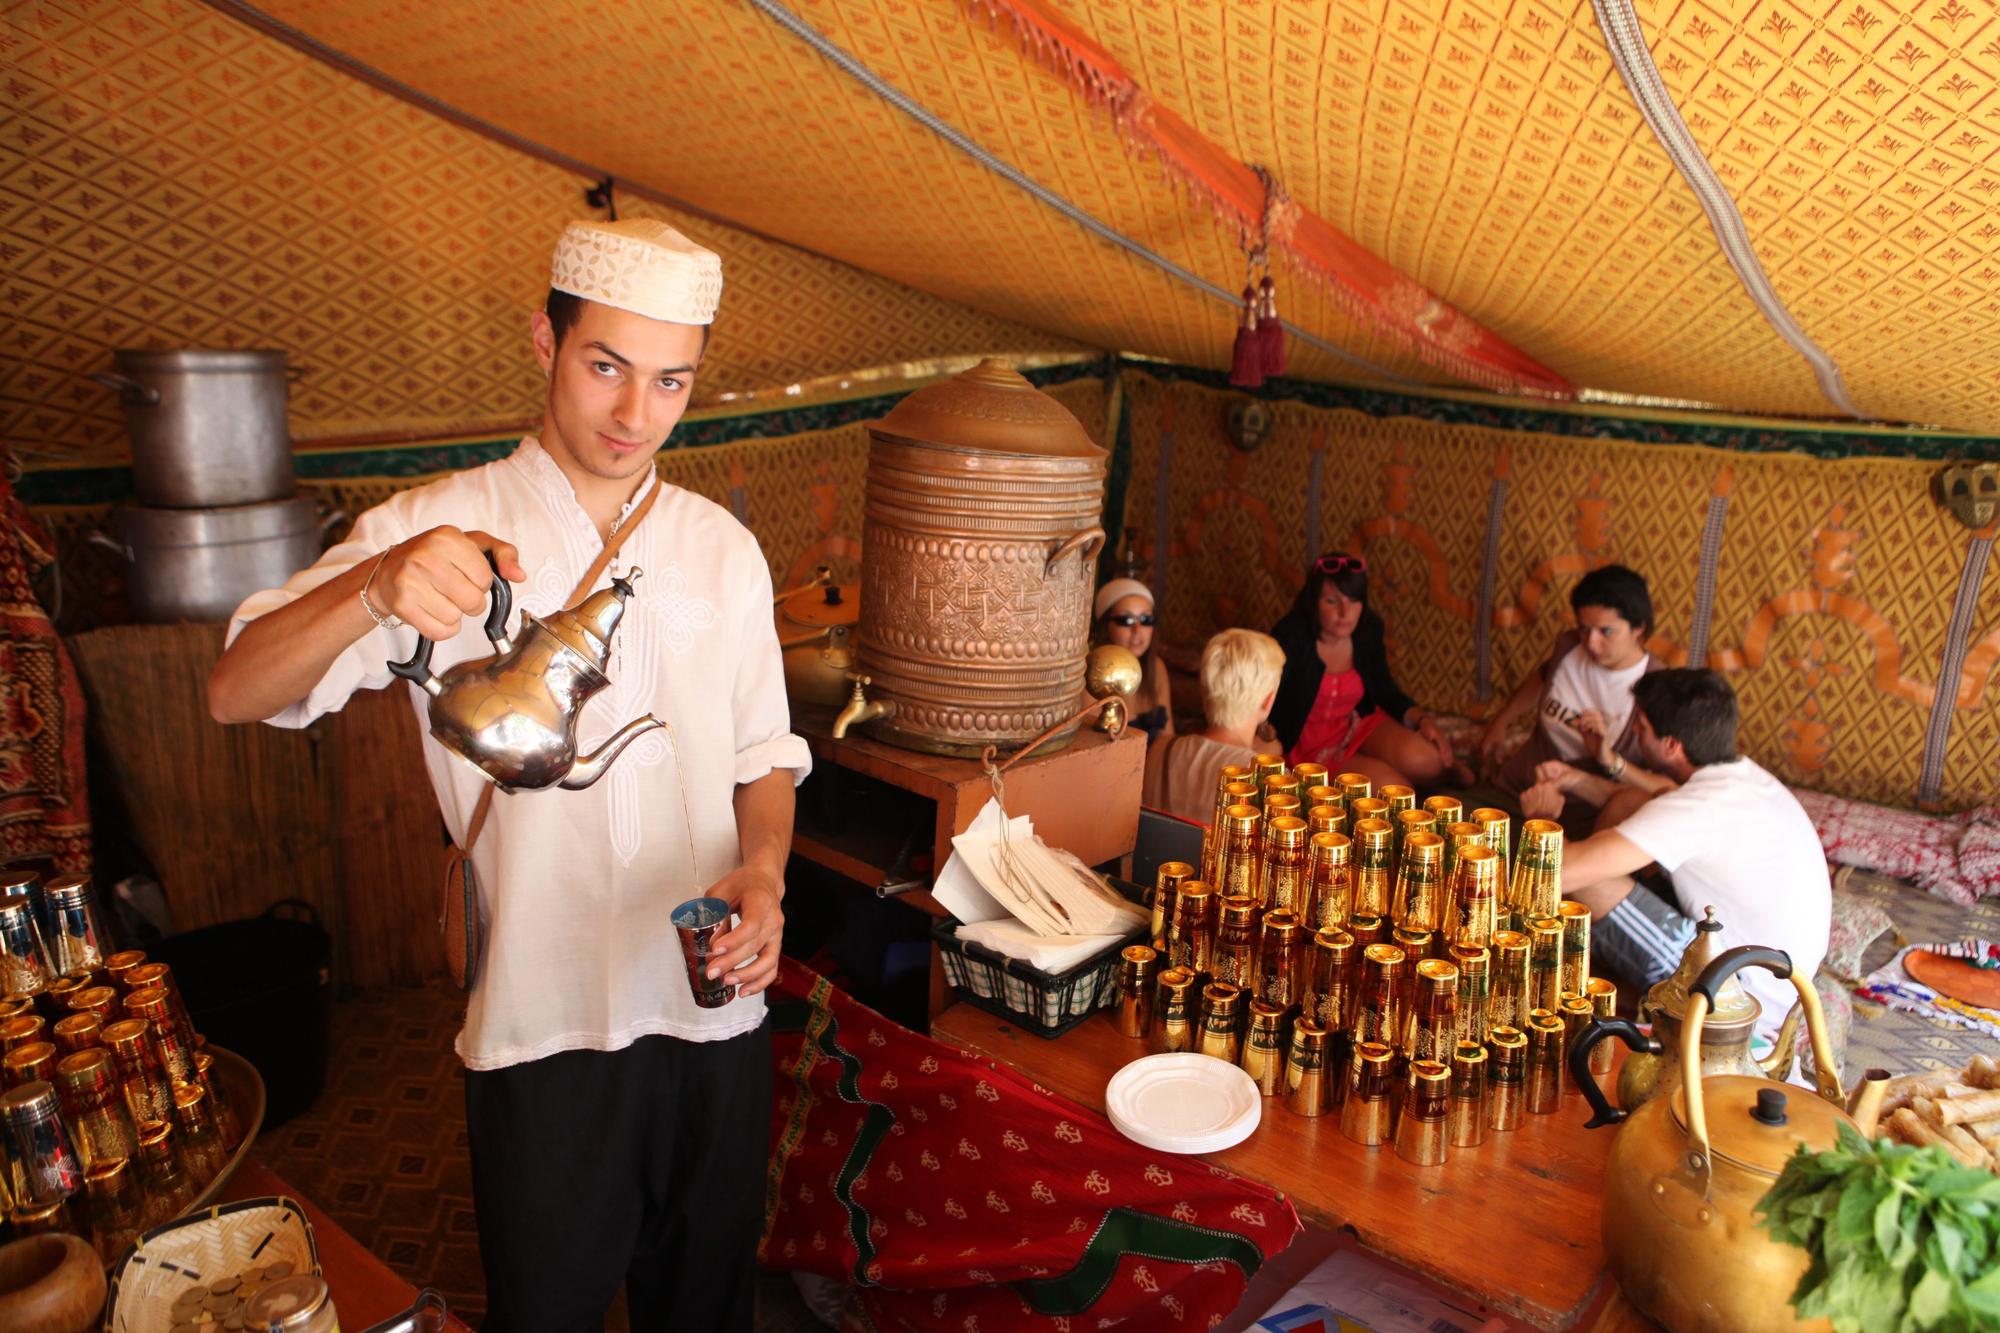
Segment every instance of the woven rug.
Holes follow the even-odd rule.
[[[1893,1073],[1964,1068],[1975,1054],[1993,1054],[1993,1042],[1981,1033],[1857,999],[1842,1076],[1849,1078],[1870,1067],[1887,1068]],[[1904,942],[1959,940],[1970,937],[2000,938],[2000,899],[1985,896],[1969,907],[1925,893],[1906,882],[1873,872],[1856,869],[1843,872],[1838,880],[1840,892],[1879,904],[1889,914]],[[1860,971],[1864,976],[1889,962],[1901,946],[1893,934],[1877,940],[1864,957]]]

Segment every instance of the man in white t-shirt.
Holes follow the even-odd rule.
[[[531,346],[549,381],[542,426],[509,456],[397,494],[359,517],[349,538],[281,587],[254,594],[237,612],[208,690],[216,720],[303,727],[361,690],[392,686],[389,663],[412,657],[418,632],[435,641],[435,671],[493,654],[481,627],[495,568],[514,586],[514,615],[562,611],[614,533],[623,543],[594,586],[621,575],[632,589],[610,650],[607,682],[576,720],[580,752],[594,751],[619,724],[650,713],[668,725],[633,742],[590,787],[497,793],[471,855],[486,941],[459,1038],[489,1333],[598,1328],[623,1283],[633,1329],[751,1329],[772,1081],[763,995],[777,971],[795,784],[811,766],[806,743],[790,732],[768,567],[753,536],[722,507],[661,480],[653,460],[685,409],[721,293],[721,259],[661,222],[572,223],[558,243],[546,307],[532,318]],[[740,994],[719,1008],[696,1005],[670,913],[680,902],[705,895],[729,902],[741,923],[718,939],[710,971],[730,971]],[[485,781],[425,734],[421,751],[447,827],[462,848]],[[430,696],[403,684],[423,732]]]
[[[1781,782],[1736,749],[1739,713],[1735,692],[1721,675],[1711,670],[1675,669],[1648,673],[1634,687],[1634,723],[1647,764],[1680,784],[1650,798],[1612,827],[1564,849],[1563,893],[1591,908],[1593,965],[1603,963],[1629,985],[1648,987],[1674,970],[1705,908],[1712,906],[1722,926],[1720,948],[1752,944],[1783,949],[1799,975],[1811,979],[1828,946],[1832,895],[1821,843],[1804,809]],[[1745,969],[1738,980],[1764,1007],[1756,1029],[1765,1038],[1774,1033],[1796,997],[1793,987],[1764,969]],[[1561,796],[1544,783],[1523,795],[1524,814],[1546,818]],[[1671,878],[1672,904],[1632,877],[1654,863]]]
[[[1644,577],[1624,566],[1610,565],[1589,572],[1577,584],[1569,597],[1577,626],[1558,637],[1547,659],[1524,679],[1485,730],[1480,753],[1504,790],[1517,794],[1536,783],[1558,778],[1574,818],[1584,819],[1604,804],[1603,794],[1629,782],[1645,791],[1643,773],[1625,774],[1638,760],[1637,740],[1631,728],[1632,688],[1641,676],[1660,667],[1645,647],[1655,616]],[[1501,746],[1516,720],[1532,709],[1538,719],[1526,742],[1502,763]],[[1606,778],[1612,786],[1573,781],[1575,774]]]

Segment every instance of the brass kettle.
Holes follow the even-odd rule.
[[[794,707],[808,704],[837,710],[847,698],[855,660],[854,637],[860,609],[859,585],[831,583],[831,569],[822,564],[809,582],[774,597],[787,696]],[[812,599],[803,594],[816,591],[821,595]]]
[[[1625,1121],[1612,1145],[1603,1192],[1603,1239],[1612,1270],[1633,1305],[1674,1333],[1758,1333],[1829,1328],[1827,1321],[1799,1321],[1788,1300],[1809,1261],[1805,1250],[1777,1241],[1757,1225],[1753,1212],[1799,1144],[1816,1151],[1835,1147],[1840,1124],[1856,1124],[1846,1112],[1822,1012],[1810,979],[1794,972],[1785,952],[1744,945],[1715,958],[1690,986],[1679,1035],[1681,1068],[1698,1071],[1703,1030],[1709,1009],[1729,979],[1744,966],[1762,966],[1795,984],[1815,1055],[1818,1097],[1774,1080],[1738,1074],[1686,1077],[1670,1095],[1654,1096],[1629,1116],[1614,1108],[1588,1069],[1591,1047],[1614,1035],[1636,1051],[1659,1054],[1660,1042],[1626,1019],[1596,1019],[1579,1035],[1569,1057],[1571,1074],[1594,1109],[1590,1128]]]
[[[631,720],[589,755],[577,756],[576,721],[586,700],[606,685],[611,642],[641,571],[637,567],[574,607],[540,620],[524,611],[518,641],[505,633],[512,606],[512,592],[490,552],[487,558],[494,571],[485,632],[496,655],[456,664],[440,675],[429,670],[434,642],[420,636],[414,656],[389,668],[394,675],[415,682],[430,695],[430,734],[449,752],[507,791],[558,786],[574,790],[592,785],[636,737],[666,725],[650,713]]]
[[[1625,1061],[1618,1080],[1618,1102],[1629,1113],[1652,1098],[1677,1091],[1684,1073],[1680,1058],[1680,1039],[1686,1006],[1694,982],[1710,965],[1723,924],[1716,919],[1713,907],[1708,907],[1675,972],[1649,990],[1639,1006],[1639,1019],[1659,1040],[1659,1054],[1639,1050]],[[1800,1013],[1796,1007],[1786,1016],[1771,1053],[1760,1062],[1751,1053],[1751,1040],[1763,1008],[1759,1001],[1731,978],[1722,985],[1713,998],[1703,1025],[1699,1067],[1703,1075],[1738,1074],[1783,1080],[1790,1072]]]

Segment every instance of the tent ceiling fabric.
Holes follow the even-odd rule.
[[[1831,411],[1806,362],[1771,329],[1724,258],[1696,199],[1642,121],[1583,0],[1388,0],[1236,5],[1054,0],[1048,6],[1111,53],[1143,88],[1240,161],[1267,164],[1299,203],[1554,370],[1593,390],[1705,401],[1764,414],[1825,416]],[[1214,366],[1227,364],[1233,322],[1219,304],[1086,234],[893,110],[747,5],[711,0],[672,10],[559,3],[420,5],[411,0],[268,0],[267,12],[449,104],[744,224],[992,314],[1086,342]],[[1991,430],[2000,410],[2000,7],[1980,0],[1639,0],[1633,5],[1672,98],[1732,196],[1780,299],[1840,370],[1860,409],[1876,417]],[[793,11],[869,68],[1019,169],[1134,239],[1227,287],[1244,272],[1236,238],[1126,146],[1107,116],[964,3],[798,0]],[[1284,288],[1286,318],[1405,378],[1439,384],[1443,376],[1350,320],[1306,283]],[[1297,347],[1294,374],[1352,380],[1352,367]]]

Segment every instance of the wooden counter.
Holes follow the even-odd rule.
[[[1584,1322],[1598,1329],[1646,1327],[1618,1297],[1600,1241],[1602,1182],[1613,1131],[1583,1129],[1589,1111],[1580,1097],[1571,1096],[1553,1116],[1525,1116],[1519,1131],[1493,1135],[1480,1148],[1456,1150],[1440,1168],[1413,1168],[1388,1148],[1365,1149],[1340,1134],[1337,1115],[1304,1118],[1267,1099],[1261,1124],[1246,1142],[1206,1160],[1282,1191],[1309,1225],[1352,1230],[1365,1246],[1498,1310],[1544,1329],[1565,1330]],[[1146,1053],[1143,1042],[1119,1036],[1107,1015],[1097,1015],[1052,1042],[961,1002],[940,1013],[931,1024],[934,1037],[1005,1063],[1036,1081],[1101,1113],[1107,1081],[1124,1064]]]
[[[794,851],[872,887],[900,873],[896,855],[913,850],[929,854],[927,881],[951,854],[951,837],[966,830],[993,793],[979,760],[929,754],[873,740],[858,729],[842,739],[832,737],[833,712],[800,707],[793,717],[793,730],[809,743],[817,767],[802,791]],[[1003,778],[1009,814],[1030,816],[1045,843],[1067,849],[1089,865],[1101,865],[1129,854],[1137,842],[1138,808],[1146,751],[1144,734],[1131,727],[1114,740],[1086,726],[1064,747],[1034,752],[1007,770]],[[823,785],[840,781],[848,795],[845,803],[823,812],[815,803]],[[909,894],[913,904],[944,914],[925,891]]]

